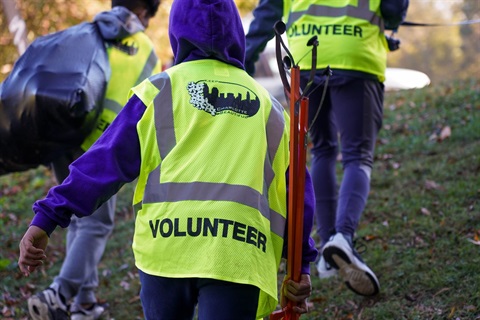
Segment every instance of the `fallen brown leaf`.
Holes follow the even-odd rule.
[[[426,180],[424,185],[427,190],[439,190],[443,189],[441,185],[437,184],[435,181],[431,180]]]
[[[433,295],[434,297],[438,295],[451,289],[451,288],[446,287],[441,289]]]
[[[11,310],[11,309],[6,306],[4,306],[2,310],[2,315],[5,317],[11,317],[13,314]]]
[[[457,308],[453,307],[452,306],[450,314],[448,316],[449,319],[453,317],[456,309]]]
[[[430,211],[426,208],[421,208],[421,213],[424,215],[429,216],[431,215]]]
[[[377,238],[379,236],[373,235],[366,235],[364,238],[365,241],[371,241]]]
[[[122,281],[121,280],[120,285],[124,290],[129,290],[130,288],[130,283],[126,281]]]
[[[135,302],[140,301],[140,297],[141,296],[137,295],[127,301],[130,303],[131,304]]]
[[[448,126],[444,126],[446,127],[443,127],[437,140],[440,141],[442,141],[450,137],[451,135],[451,128]]]

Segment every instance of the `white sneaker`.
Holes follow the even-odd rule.
[[[329,278],[337,275],[338,271],[325,261],[325,260],[322,254],[316,266],[320,278],[323,279]]]
[[[34,320],[68,320],[68,309],[64,299],[59,293],[59,285],[55,283],[48,288],[40,292],[33,296],[28,299],[28,307],[30,315]]]
[[[108,308],[108,304],[103,304],[95,303],[92,307],[87,309],[83,308],[79,305],[75,304],[72,304],[71,309],[71,320],[94,320],[99,319],[106,314]]]
[[[364,263],[360,256],[342,233],[336,233],[325,245],[323,249],[323,256],[325,259],[326,263],[330,264],[333,268],[338,269],[339,274],[349,289],[360,295],[367,296],[372,296],[378,294],[380,287],[378,279],[371,269]]]

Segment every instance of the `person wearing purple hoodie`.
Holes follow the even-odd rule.
[[[174,57],[173,66],[132,88],[129,101],[109,127],[87,152],[70,165],[70,174],[61,185],[52,188],[44,199],[33,204],[34,217],[20,244],[19,268],[27,276],[43,263],[49,237],[56,227],[68,227],[72,215],[80,218],[88,216],[126,184],[138,178],[133,203],[136,214],[135,229],[132,247],[141,282],[140,298],[146,319],[193,319],[198,304],[198,319],[256,319],[264,317],[274,311],[278,303],[277,276],[280,260],[285,257],[287,216],[289,148],[289,118],[282,105],[245,71],[245,36],[238,11],[233,0],[174,0],[170,12],[169,35]],[[294,312],[307,313],[307,298],[311,295],[310,263],[314,262],[318,253],[311,237],[315,202],[312,182],[307,171],[305,193],[301,278],[298,283],[288,279],[282,287],[282,307],[288,300],[295,301]]]

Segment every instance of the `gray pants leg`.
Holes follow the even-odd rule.
[[[83,218],[72,217],[72,221],[67,231],[67,240],[66,255],[60,273],[55,277],[54,281],[60,285],[60,292],[68,301],[73,297],[76,304],[95,303],[96,301],[95,290],[98,286],[98,272],[97,267],[103,255],[106,244],[114,226],[114,217],[116,201],[116,195],[114,195],[91,215]],[[68,173],[68,165],[74,159],[63,158],[53,163],[53,168],[58,181],[60,182],[64,180]]]

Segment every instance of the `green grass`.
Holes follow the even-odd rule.
[[[381,284],[381,293],[372,299],[355,295],[338,279],[319,280],[312,264],[313,295],[310,300],[310,313],[301,319],[369,319],[373,320],[408,319],[444,319],[463,320],[480,319],[480,246],[468,240],[477,240],[480,235],[480,80],[473,79],[440,85],[419,90],[388,92],[385,99],[384,126],[378,140],[371,192],[357,236],[369,249],[362,256],[377,275]],[[45,168],[0,177],[0,273],[2,298],[0,302],[0,319],[28,319],[26,300],[30,295],[47,286],[59,269],[63,258],[65,230],[58,230],[52,237],[48,251],[48,260],[44,268],[25,279],[19,272],[16,262],[18,255],[18,243],[32,216],[31,206],[35,200],[44,196],[49,188],[55,183],[50,172]],[[138,296],[139,282],[130,248],[134,219],[130,204],[133,187],[129,184],[120,192],[116,220],[116,226],[99,269],[100,277],[99,298],[108,301],[112,307],[111,317],[117,319],[142,319],[142,312]]]

